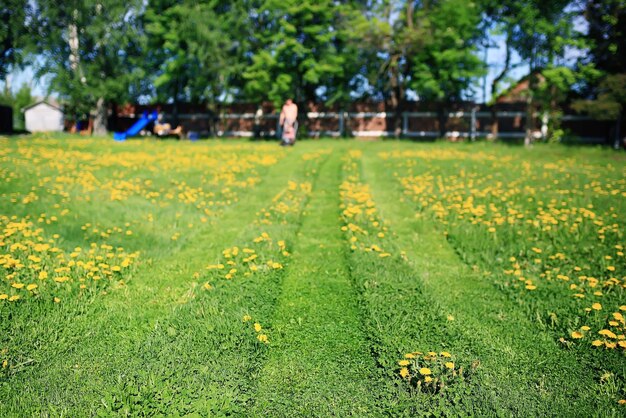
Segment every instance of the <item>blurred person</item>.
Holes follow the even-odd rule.
[[[298,108],[291,98],[288,98],[282,108],[279,119],[279,125],[282,130],[282,138],[281,145],[294,145],[298,126],[297,118],[298,114]]]
[[[259,105],[254,115],[253,136],[256,140],[261,138],[262,126],[263,113],[263,109],[262,105]]]

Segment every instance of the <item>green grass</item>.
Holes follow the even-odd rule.
[[[626,371],[623,342],[626,274],[624,223],[626,207],[626,157],[605,149],[537,146],[530,150],[499,145],[393,142],[302,141],[288,150],[272,144],[237,141],[182,142],[141,140],[124,142],[70,137],[0,139],[0,295],[7,295],[0,302],[0,416],[457,416],[622,416],[626,407]],[[418,369],[431,368],[430,377]],[[400,376],[404,366],[411,377]]]

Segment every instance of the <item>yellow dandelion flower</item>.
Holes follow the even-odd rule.
[[[407,360],[402,360],[398,361],[398,363],[400,366],[407,366],[411,363]]]
[[[602,309],[602,305],[601,304],[596,302],[592,304],[591,308],[595,310],[600,310]]]
[[[446,368],[450,369],[454,369],[454,363],[452,362],[446,362],[445,365]]]
[[[406,355],[405,353],[405,358],[411,359],[415,358],[415,354],[413,353],[407,353]]]
[[[528,290],[536,290],[537,288],[537,286],[533,285],[527,285],[524,287]]]
[[[451,357],[451,354],[449,352],[443,351],[445,352],[441,352],[440,355],[444,357],[449,358]]]
[[[583,334],[577,331],[575,331],[571,333],[571,337],[575,339],[579,339],[583,338]]]
[[[254,326],[254,328],[256,332],[260,332],[262,329],[262,328],[261,324],[257,323],[255,323]]]
[[[53,297],[55,298],[53,299],[55,303],[60,303],[61,299],[57,297]]]
[[[431,381],[433,380],[432,377],[428,376],[425,376],[424,381],[427,383],[433,382]]]
[[[594,340],[591,344],[595,347],[599,347],[603,345],[603,342],[600,340]]]
[[[268,339],[267,335],[263,334],[259,334],[258,336],[257,334],[257,338],[260,342],[264,343],[268,343]]]
[[[9,298],[10,297],[6,294],[0,294],[0,300],[4,300]]]
[[[35,290],[38,286],[39,285],[34,284],[30,284],[26,286],[26,289],[29,291]]]
[[[14,288],[18,289],[22,289],[25,285],[22,283],[13,283],[11,286]]]
[[[402,378],[405,378],[409,377],[410,374],[408,368],[404,367],[403,366],[400,370],[400,374]]]
[[[589,331],[590,329],[590,327],[588,326],[582,326],[580,329],[583,331]]]
[[[616,334],[609,330],[605,329],[602,330],[597,333],[600,335],[602,335],[613,339],[617,338]]]
[[[419,373],[424,376],[428,376],[432,374],[431,370],[428,368],[420,368]]]
[[[245,322],[249,321],[253,318],[251,316],[246,314],[247,315],[244,315],[242,319],[244,323]]]
[[[626,405],[626,399],[620,399],[618,402],[619,405]]]
[[[14,295],[12,296],[7,300],[11,302],[16,301],[20,299],[20,296],[18,295]]]

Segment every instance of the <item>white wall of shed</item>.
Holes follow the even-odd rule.
[[[64,127],[63,120],[63,113],[58,109],[44,103],[41,103],[25,110],[25,127],[27,131],[34,132],[59,131],[63,131]]]

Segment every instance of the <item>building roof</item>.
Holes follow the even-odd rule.
[[[60,111],[62,111],[62,109],[60,105],[55,99],[51,98],[46,98],[48,99],[41,99],[32,104],[21,109],[22,113],[29,109],[41,104],[45,104],[56,109]]]
[[[529,89],[531,75],[536,76],[538,81],[541,85],[545,80],[545,78],[541,73],[541,69],[537,69],[521,78],[516,82],[512,83],[509,87],[497,95],[495,99],[496,103],[508,103],[525,101],[527,93]]]

